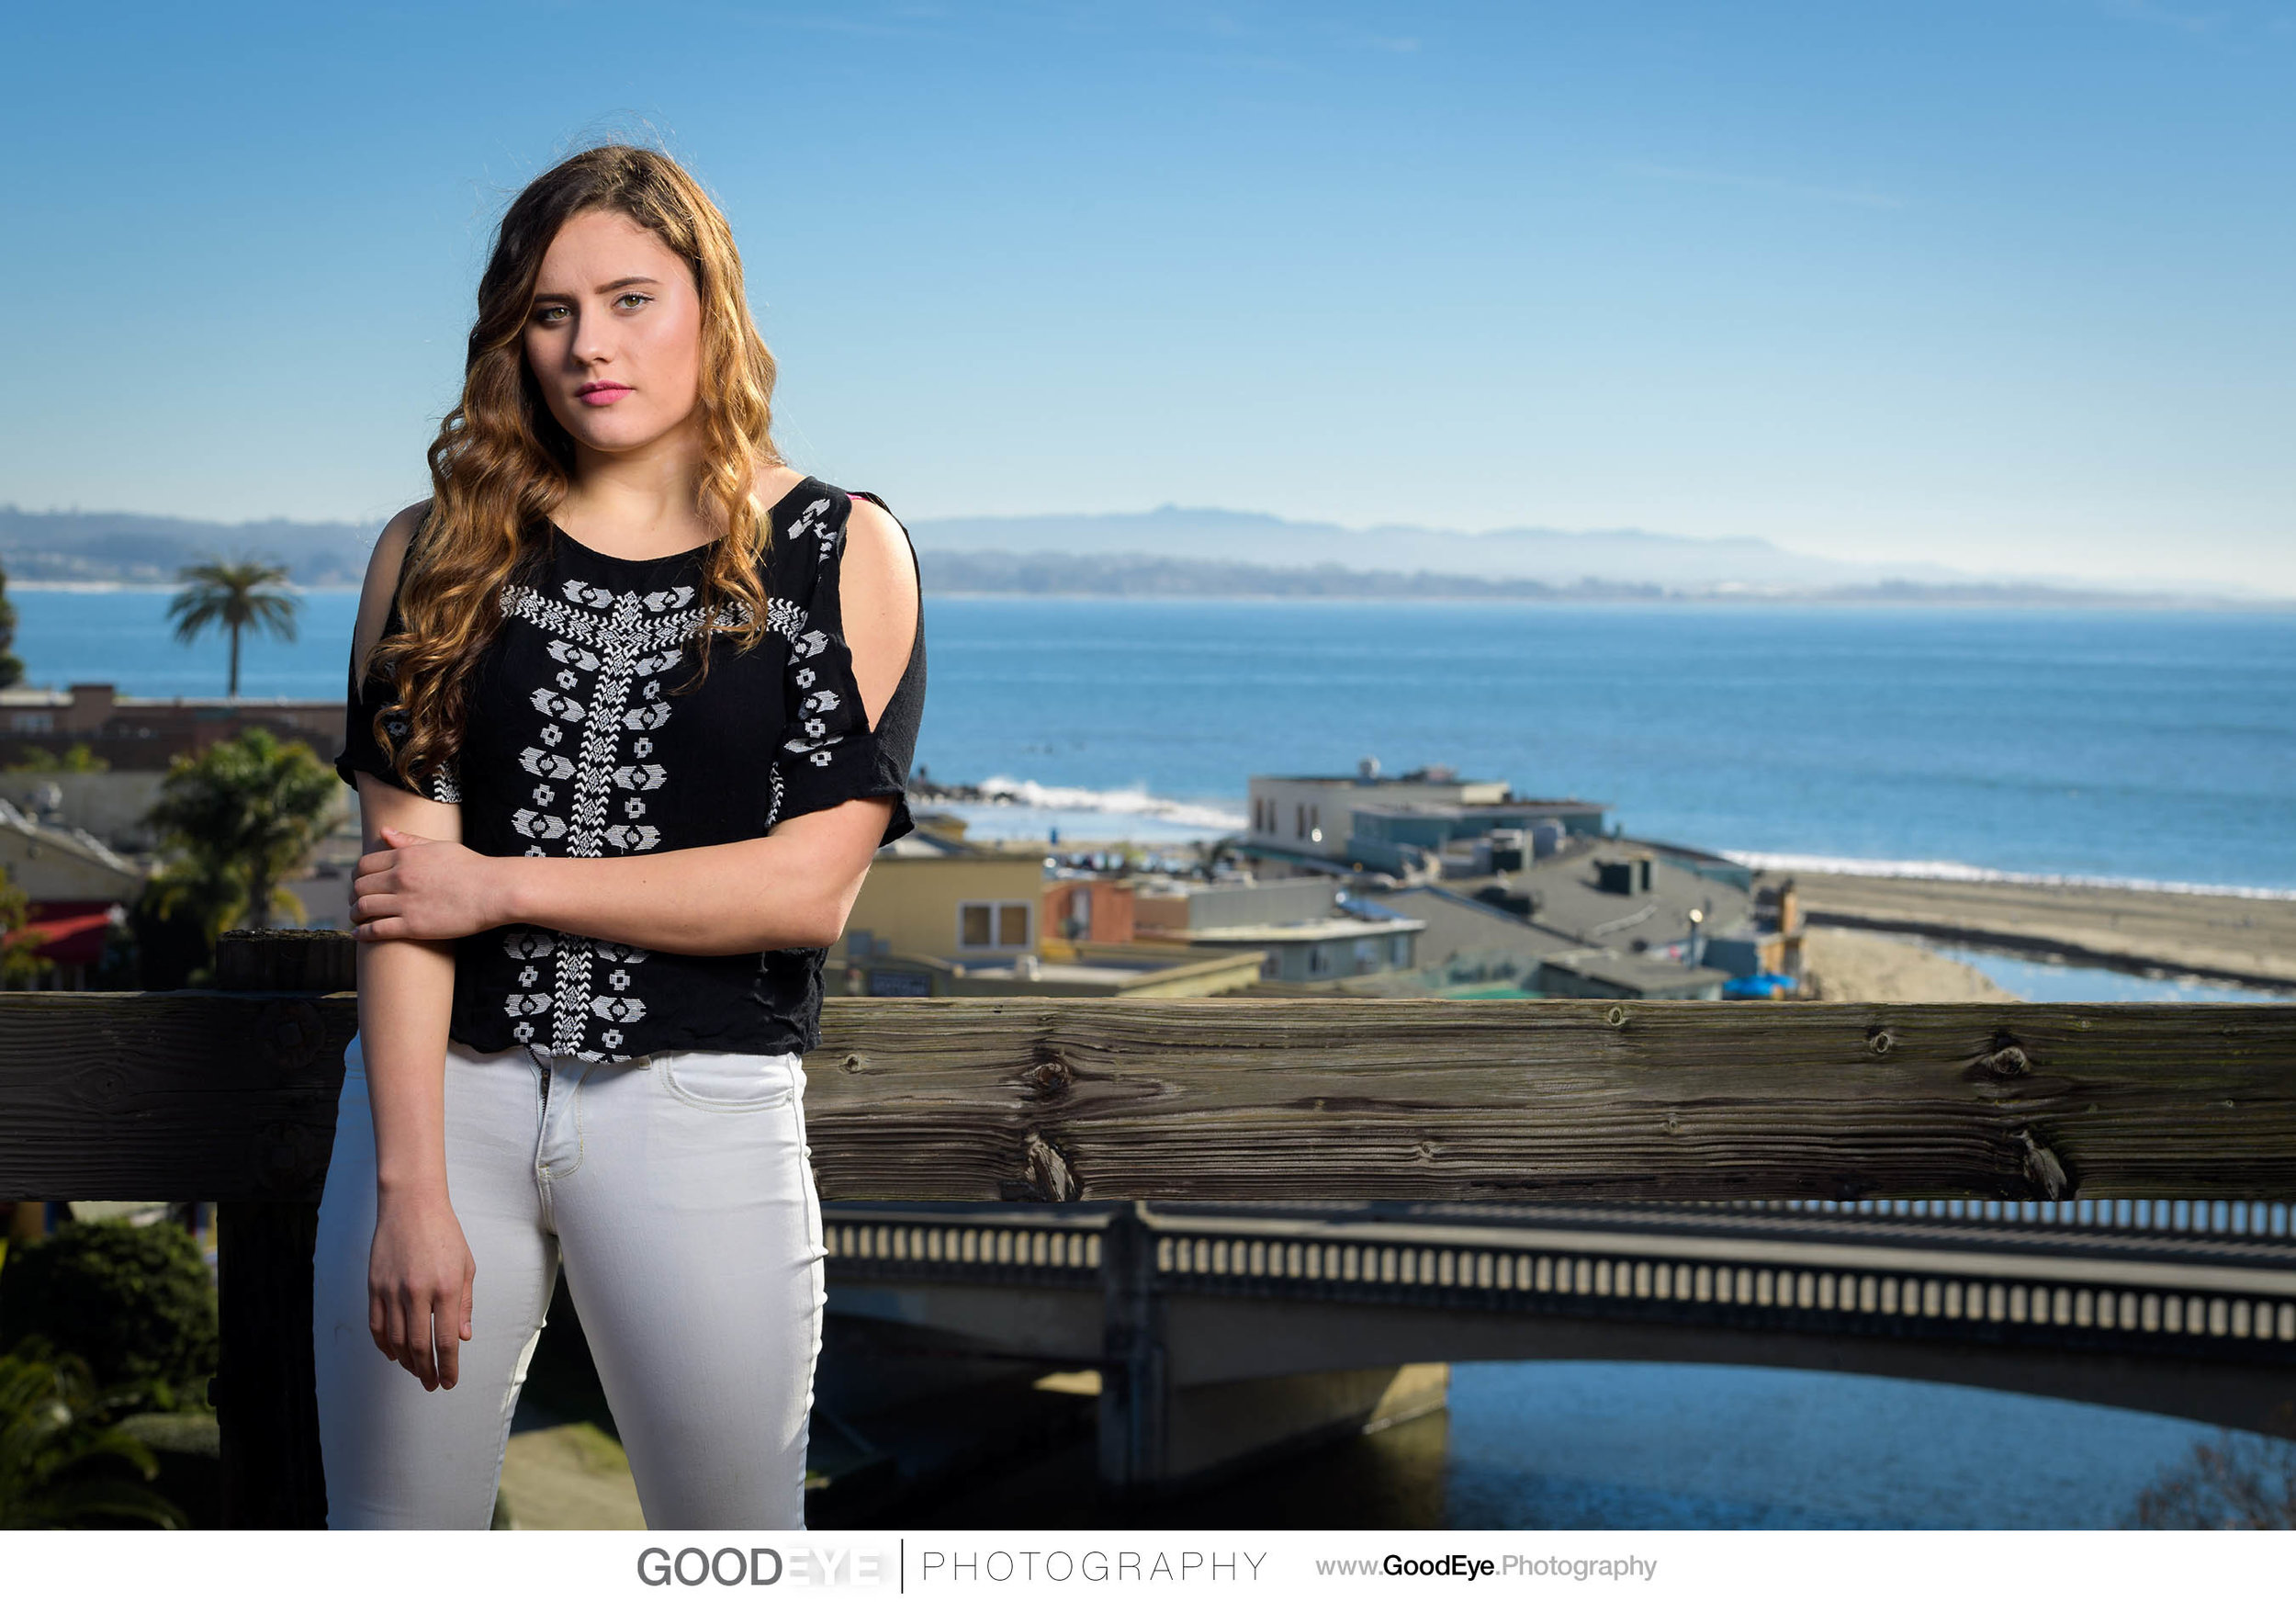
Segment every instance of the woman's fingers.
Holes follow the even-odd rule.
[[[429,1390],[435,1389],[436,1381],[431,1337],[429,1299],[410,1289],[401,1292],[400,1312],[405,1333],[400,1361]]]
[[[448,1289],[438,1293],[430,1311],[430,1321],[434,1334],[435,1352],[434,1372],[439,1385],[448,1388],[455,1386],[458,1374],[458,1356],[463,1321],[462,1294]]]
[[[406,1346],[406,1326],[400,1300],[396,1293],[387,1291],[381,1296],[383,1315],[380,1343],[387,1355],[394,1360],[402,1360]]]
[[[349,902],[355,919],[386,915],[401,910],[403,898],[400,888],[395,882],[388,884],[377,882],[355,889]]]

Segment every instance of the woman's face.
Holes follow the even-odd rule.
[[[545,254],[524,335],[524,355],[550,412],[580,446],[619,455],[650,446],[683,429],[695,415],[701,361],[701,309],[691,269],[652,232],[618,212],[587,211],[568,220]]]

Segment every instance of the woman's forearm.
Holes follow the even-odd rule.
[[[830,944],[838,938],[855,887],[833,860],[786,833],[717,845],[611,858],[498,858],[504,879],[503,919],[666,952],[706,956]]]
[[[446,1192],[444,1099],[445,1060],[455,979],[453,942],[408,941],[361,943],[356,953],[359,1026],[375,1133],[378,1192],[385,1197]]]

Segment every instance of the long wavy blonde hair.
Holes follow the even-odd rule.
[[[767,632],[763,567],[771,534],[755,483],[759,466],[782,463],[770,435],[775,365],[748,312],[739,256],[725,217],[694,178],[666,153],[614,143],[578,152],[530,183],[505,211],[479,287],[460,401],[445,418],[428,454],[433,490],[431,510],[404,557],[399,598],[403,628],[378,640],[366,670],[392,685],[396,699],[376,714],[375,737],[398,773],[414,785],[457,750],[473,668],[501,626],[500,590],[540,554],[547,518],[567,495],[575,458],[573,443],[546,407],[523,355],[523,334],[543,259],[564,223],[581,212],[613,211],[650,231],[690,265],[700,298],[702,350],[698,402],[703,457],[699,511],[718,536],[705,557],[699,603],[711,619],[730,604],[738,622],[718,625],[745,651]],[[384,724],[406,719],[395,743]],[[700,651],[703,676],[711,652]]]

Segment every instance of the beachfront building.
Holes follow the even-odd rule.
[[[1701,959],[1708,965],[1728,972],[1744,990],[1765,990],[1778,988],[1773,982],[1782,977],[1797,985],[1804,976],[1804,928],[1796,888],[1791,878],[1777,887],[1765,887],[1756,893],[1753,906],[1747,918],[1716,931],[1706,940]]]
[[[42,987],[84,989],[102,960],[113,929],[123,923],[141,895],[146,876],[144,866],[127,859],[89,832],[47,820],[0,798],[0,864],[8,884],[24,892],[29,904],[28,923],[6,936],[10,947],[28,948],[56,965],[39,981]]]
[[[1272,872],[1375,872],[1399,875],[1430,873],[1453,843],[1503,836],[1497,849],[1523,855],[1553,854],[1569,838],[1601,834],[1607,807],[1574,799],[1519,799],[1503,781],[1461,780],[1450,767],[1425,767],[1397,774],[1382,774],[1375,759],[1366,759],[1355,775],[1252,775],[1248,781],[1249,826],[1240,852]]]
[[[1122,899],[1097,882],[1085,886],[1090,897],[1107,897],[1102,924],[1086,923],[1077,940],[1047,930],[1048,908],[1075,906],[1075,881],[1046,880],[1045,858],[1039,847],[1007,849],[967,841],[961,819],[919,813],[917,831],[880,850],[850,916],[844,940],[829,960],[825,979],[831,992],[887,997],[1027,994],[1074,997],[1205,996],[1240,989],[1259,976],[1257,953],[1192,953],[1121,939],[1096,940],[1122,911]]]
[[[282,739],[310,745],[323,761],[332,762],[344,744],[345,705],[342,697],[321,700],[247,697],[155,697],[122,695],[109,683],[74,683],[64,689],[17,686],[0,690],[0,761],[19,762],[28,749],[59,755],[81,744],[116,771],[164,772],[174,755],[192,754],[259,726]]]
[[[1684,965],[1615,950],[1582,949],[1559,953],[1545,959],[1534,977],[1535,987],[1546,997],[1604,999],[1720,999],[1730,976],[1719,969]]]
[[[1417,940],[1424,923],[1380,907],[1345,898],[1337,880],[1322,876],[1211,883],[1174,880],[1144,882],[1136,886],[1133,909],[1136,934],[1141,942],[1162,942],[1206,953],[1257,951],[1260,976],[1272,982],[1311,983],[1404,970],[1417,966]]]
[[[1416,943],[1414,984],[1392,987],[1389,993],[1536,994],[1535,975],[1548,956],[1581,948],[1570,936],[1540,926],[1488,897],[1479,897],[1446,886],[1422,885],[1356,894],[1356,905],[1379,908],[1424,925]]]

